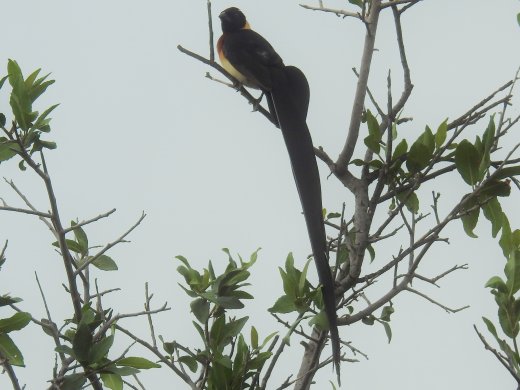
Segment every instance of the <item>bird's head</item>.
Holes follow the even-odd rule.
[[[219,16],[221,20],[221,26],[224,33],[234,32],[238,31],[242,29],[248,29],[250,28],[245,16],[240,9],[234,7],[230,7],[221,12]]]

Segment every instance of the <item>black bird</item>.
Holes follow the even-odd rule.
[[[322,210],[321,185],[311,137],[306,121],[310,92],[307,80],[302,71],[292,66],[285,66],[281,58],[266,39],[251,29],[244,14],[235,6],[225,10],[219,15],[223,33],[217,44],[217,50],[223,67],[243,85],[261,90],[266,96],[271,114],[281,129],[289,155],[293,173],[303,210],[312,249],[313,255],[322,289],[323,299],[331,336],[334,363],[339,381],[340,373],[340,345],[337,324],[334,284],[328,260],[326,238]]]

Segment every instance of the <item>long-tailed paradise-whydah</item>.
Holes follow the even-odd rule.
[[[340,346],[337,323],[334,283],[328,260],[327,244],[323,217],[320,179],[312,141],[306,121],[310,92],[307,80],[302,71],[293,66],[285,66],[283,61],[267,40],[251,29],[245,15],[237,8],[233,7],[225,10],[219,15],[223,33],[217,44],[217,51],[223,67],[243,85],[259,89],[265,94],[271,114],[282,132],[289,155],[293,173],[305,218],[313,255],[321,285],[325,310],[328,320],[335,367],[339,380],[340,364]]]

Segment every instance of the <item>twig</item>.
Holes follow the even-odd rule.
[[[440,287],[437,283],[437,281],[443,278],[449,274],[460,269],[461,270],[467,270],[468,268],[468,264],[465,264],[461,265],[456,265],[451,268],[448,270],[440,274],[433,278],[428,278],[423,276],[416,273],[414,276],[415,277],[421,280],[436,286],[436,287]]]
[[[70,232],[74,230],[76,228],[81,227],[107,217],[114,213],[117,210],[114,208],[109,211],[87,220],[82,221],[73,226],[70,227],[63,230],[65,234]]]
[[[51,218],[51,215],[48,213],[37,211],[19,208],[12,207],[8,206],[0,206],[0,210],[17,212],[26,214],[35,215],[44,218]]]
[[[61,347],[61,343],[59,339],[59,335],[55,324],[52,319],[50,311],[47,303],[46,298],[39,280],[37,273],[35,271],[35,277],[44,305],[48,321],[49,321],[49,326],[46,328],[51,331],[56,347]],[[63,365],[65,359],[65,355],[60,351],[58,354]]]
[[[269,112],[264,108],[258,104],[258,100],[251,95],[236,79],[217,63],[214,61],[209,60],[179,45],[177,47],[179,51],[191,57],[196,59],[201,62],[212,67],[218,71],[230,80],[236,86],[240,86],[238,90],[241,94],[243,96],[256,108],[256,110],[266,117],[270,122],[276,125],[276,122]]]
[[[147,281],[145,284],[145,303],[144,307],[147,312],[147,316],[151,335],[152,343],[154,348],[157,348],[157,344],[155,334],[153,323],[150,310],[150,303],[153,296],[149,296],[148,283]]]
[[[215,59],[214,50],[214,36],[212,22],[212,15],[211,0],[207,0],[207,7],[208,19],[209,39],[210,60],[213,63]]]
[[[159,360],[172,369],[183,381],[189,385],[192,390],[199,390],[198,388],[188,375],[186,375],[180,370],[171,362],[169,358],[160,353],[158,349],[153,347],[152,345],[142,339],[141,339],[128,330],[124,328],[117,324],[115,324],[115,328],[128,336],[147,349],[159,358]]]
[[[35,212],[38,212],[28,199],[17,187],[12,180],[7,180],[4,176],[4,181],[13,189],[29,208],[31,210]],[[40,217],[40,220],[45,223],[45,224],[54,235],[56,235],[55,236],[57,240],[57,233],[50,222],[44,218]]]
[[[315,11],[319,11],[327,13],[333,13],[338,16],[349,17],[353,17],[362,20],[361,14],[339,9],[326,8],[321,5],[317,7],[303,4],[299,4],[302,8]]]
[[[105,245],[97,254],[90,258],[75,270],[74,275],[78,275],[78,274],[96,260],[107,251],[116,245],[124,241],[125,237],[131,233],[144,219],[147,215],[143,212],[141,216],[135,224],[133,225],[117,239]]]
[[[337,169],[345,170],[354,152],[354,149],[358,139],[361,120],[365,98],[367,91],[368,78],[373,54],[380,10],[381,0],[374,0],[371,2],[372,6],[367,22],[366,20],[367,30],[365,40],[358,81],[355,95],[346,142],[336,162]]]
[[[389,7],[393,7],[397,5],[404,4],[413,5],[423,0],[392,0],[381,4],[381,9],[383,9]]]
[[[474,324],[473,326],[481,341],[484,345],[486,349],[490,351],[498,360],[509,372],[517,382],[518,383],[520,384],[520,377],[506,361],[504,361],[505,359],[501,356],[497,350],[491,347],[484,337],[478,330]]]
[[[114,316],[108,321],[96,332],[95,339],[101,338],[112,325],[116,323],[120,320],[125,318],[138,317],[146,315],[158,313],[171,310],[171,308],[167,307],[167,303],[164,303],[162,307],[152,310],[146,310],[138,312],[122,314],[118,314]],[[157,349],[156,347],[153,348]]]
[[[444,310],[448,313],[455,313],[461,311],[470,307],[471,306],[467,305],[457,309],[452,309],[445,306],[436,301],[429,297],[425,294],[409,287],[408,287],[404,289],[421,297],[438,306]]]

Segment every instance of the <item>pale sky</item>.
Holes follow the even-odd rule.
[[[262,337],[276,330],[286,333],[266,311],[283,292],[278,270],[291,250],[300,268],[311,249],[281,134],[237,93],[204,77],[209,68],[177,51],[177,44],[208,56],[206,1],[111,1],[29,0],[5,2],[3,8],[0,74],[5,75],[8,57],[16,60],[26,74],[39,67],[57,81],[35,107],[41,110],[57,102],[62,103],[53,113],[51,138],[59,147],[46,155],[64,222],[87,219],[116,207],[116,214],[85,229],[92,244],[102,245],[115,239],[137,220],[143,209],[149,216],[129,238],[132,242],[117,247],[110,252],[121,270],[97,275],[100,288],[122,287],[104,302],[122,313],[143,310],[144,283],[149,281],[156,307],[167,301],[173,310],[156,316],[156,333],[188,345],[199,345],[198,336],[191,325],[189,302],[177,283],[182,282],[174,256],[185,255],[195,268],[203,268],[210,258],[217,268],[224,269],[228,257],[220,249],[225,247],[245,257],[262,246],[248,291],[256,297],[241,314],[252,318],[244,330],[247,335],[253,323]],[[394,299],[395,313],[392,318],[393,341],[388,344],[383,327],[358,324],[340,329],[340,335],[370,357],[342,367],[344,389],[515,389],[509,374],[481,344],[472,328],[474,323],[484,331],[481,315],[496,320],[496,305],[484,284],[491,276],[502,273],[504,261],[497,243],[488,239],[490,224],[483,220],[476,231],[480,239],[468,239],[458,221],[445,232],[452,244],[435,246],[420,268],[423,275],[434,276],[458,264],[469,263],[470,269],[449,275],[438,289],[418,284],[413,285],[449,307],[472,306],[459,314],[450,314],[420,298],[404,293]],[[402,133],[415,139],[427,123],[435,127],[447,117],[455,118],[512,77],[520,64],[520,29],[515,18],[520,9],[519,1],[451,0],[425,0],[404,15],[403,25],[414,90],[404,113],[415,120]],[[298,1],[214,1],[215,35],[219,37],[218,12],[230,6],[241,7],[253,27],[271,42],[287,64],[297,65],[306,73],[312,90],[308,121],[315,145],[321,145],[334,159],[344,145],[356,80],[351,68],[359,66],[365,27],[357,21],[301,9]],[[18,305],[40,319],[46,316],[33,274],[39,273],[55,322],[71,316],[70,300],[60,284],[66,281],[60,257],[53,251],[51,233],[35,217],[3,212],[0,221],[0,242],[8,239],[7,262],[0,273],[0,294],[8,292],[25,300]],[[52,340],[32,324],[13,337],[25,356],[26,368],[15,368],[19,379],[29,389],[46,389],[54,361]],[[370,86],[378,98],[385,99],[387,70],[392,69],[395,96],[400,95],[401,75],[390,11],[380,20]],[[13,180],[41,211],[48,208],[42,184],[31,171],[20,172],[14,160],[0,166],[1,176]],[[333,178],[327,179],[327,167],[320,163],[325,208],[337,212],[345,200],[348,212],[352,210],[352,196]],[[429,212],[431,189],[441,192],[444,212],[469,189],[453,178],[429,184],[421,211]],[[291,348],[278,363],[269,388],[277,388],[288,375],[296,373],[303,348],[295,336]],[[141,377],[146,389],[186,388],[174,374],[165,368],[146,372]],[[396,253],[401,243],[396,241],[377,248],[374,264],[364,269],[377,269]],[[149,334],[145,318],[120,322],[145,339]],[[2,180],[0,195],[10,206],[22,206],[21,201]],[[316,377],[316,389],[329,389],[333,373],[326,367]],[[0,94],[0,112],[10,113],[5,85]],[[326,6],[355,9],[345,1],[325,1]],[[514,227],[515,202],[503,202]],[[373,300],[389,288],[383,282],[368,297]],[[120,353],[130,342],[122,336],[116,336]],[[0,375],[0,389],[11,388],[6,375]],[[362,136],[355,155],[363,157]],[[0,318],[12,315],[9,309],[1,308]],[[517,97],[510,112],[519,114]],[[510,144],[519,142],[515,131]]]

